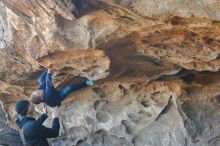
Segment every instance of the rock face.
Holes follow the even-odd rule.
[[[21,142],[20,137],[17,131],[14,130],[7,127],[6,128],[6,124],[5,124],[7,119],[6,118],[4,114],[4,110],[3,112],[2,108],[0,108],[0,117],[1,115],[0,124],[0,145],[6,145],[21,146],[22,144],[22,140]]]
[[[151,17],[153,18],[162,20],[170,17],[171,16],[191,17],[193,16],[201,18],[206,18],[206,19],[219,21],[220,20],[220,16],[219,11],[220,5],[218,0],[201,0],[197,1],[185,0],[168,0],[164,1],[158,0],[142,0],[138,1],[130,0],[113,0],[117,3],[128,8],[133,11],[143,16]]]
[[[219,77],[220,61],[220,0],[138,0],[10,0],[0,0],[0,103],[7,117],[7,125],[11,128],[18,130],[14,122],[17,116],[14,110],[16,101],[23,99],[29,99],[31,94],[38,87],[37,78],[45,67],[54,70],[53,81],[55,87],[61,87],[78,82],[86,78],[95,81],[95,85],[70,94],[62,103],[60,120],[61,124],[60,134],[58,138],[50,140],[51,145],[101,146],[220,146],[220,93],[219,89],[220,83]],[[16,144],[21,146],[17,133],[3,130],[0,134],[0,144],[14,144],[1,137],[10,135],[15,136]],[[49,127],[51,118],[44,123]],[[36,108],[41,108],[41,105]]]

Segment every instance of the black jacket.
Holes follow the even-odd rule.
[[[23,141],[25,146],[49,146],[47,139],[48,138],[54,138],[58,137],[59,133],[60,126],[58,117],[53,119],[52,128],[48,128],[42,125],[45,120],[47,119],[47,115],[46,114],[42,114],[36,121],[34,118],[26,117],[22,117],[22,118],[17,120],[16,122],[19,127],[21,130],[22,136],[24,136],[24,140]]]

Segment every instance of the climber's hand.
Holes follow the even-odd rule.
[[[93,81],[89,80],[87,80],[86,83],[86,85],[91,86],[93,86],[95,83]]]
[[[43,113],[46,114],[47,114],[47,107],[44,103],[43,108]]]
[[[52,73],[51,69],[48,69],[47,73]]]
[[[59,107],[54,107],[56,108],[53,108],[52,118],[55,119],[53,118],[58,118],[60,113],[60,111]]]
[[[48,73],[49,73],[53,75],[54,73],[54,72],[58,71],[57,70],[50,68],[48,68]]]

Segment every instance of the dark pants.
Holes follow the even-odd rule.
[[[61,97],[61,101],[65,99],[64,98],[68,96],[70,93],[78,90],[82,88],[87,86],[86,83],[87,82],[84,82],[74,85],[67,86],[62,89],[57,90],[59,91],[59,96]]]
[[[87,86],[86,83],[86,81],[75,85],[73,85],[67,86],[62,89],[58,89],[58,91],[56,88],[56,92],[57,90],[60,97],[60,100],[63,101],[66,96],[72,92],[76,91],[82,88]],[[46,70],[45,69],[43,73],[42,73],[38,79],[38,81],[40,85],[39,84],[39,89],[44,89],[45,91],[46,85],[46,78],[48,74],[48,71]],[[49,74],[50,76],[52,75],[50,74]],[[54,86],[53,88],[55,89]]]

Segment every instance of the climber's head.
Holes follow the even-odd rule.
[[[18,114],[22,116],[26,116],[28,113],[32,113],[34,110],[34,105],[30,102],[26,100],[21,100],[17,102],[16,105],[15,109]]]
[[[43,90],[37,90],[31,94],[31,102],[35,104],[40,104],[42,102],[43,98]]]

